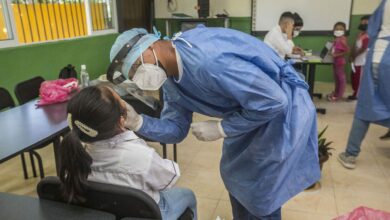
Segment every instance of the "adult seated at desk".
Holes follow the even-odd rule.
[[[126,117],[133,117],[129,111],[130,106],[124,101],[111,89],[105,86],[90,86],[82,90],[69,101],[67,110],[69,126],[71,130],[69,134],[65,136],[59,150],[60,160],[60,169],[59,176],[64,186],[64,193],[69,201],[83,201],[83,189],[87,181],[92,181],[135,188],[143,191],[152,197],[159,205],[163,219],[177,219],[189,206],[194,214],[194,219],[197,219],[196,210],[196,200],[193,192],[189,189],[173,187],[180,175],[179,165],[172,161],[162,158],[150,147],[141,139],[132,132],[126,129]]]
[[[291,38],[298,36],[300,31],[303,26],[303,21],[301,17],[296,13],[294,14],[290,12],[284,12],[280,17],[279,24],[267,33],[263,41],[272,48],[278,53],[280,57],[284,59],[286,55],[297,54],[303,56],[303,50],[300,48],[295,46]],[[295,25],[295,21],[297,21],[297,25]]]

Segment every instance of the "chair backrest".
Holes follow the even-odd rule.
[[[0,111],[4,109],[9,108],[15,107],[15,104],[12,98],[12,97],[8,91],[4,88],[1,88],[0,86]]]
[[[159,207],[153,199],[143,191],[127,187],[93,182],[89,182],[89,184],[86,188],[85,195],[86,202],[79,204],[73,204],[80,206],[103,211],[108,212],[116,216],[117,219],[128,217],[158,219],[162,219]],[[44,199],[61,202],[66,202],[63,198],[62,184],[58,177],[48,176],[40,181],[37,186],[37,192],[40,199]]]
[[[39,91],[41,83],[45,81],[43,77],[38,76],[25,81],[20,82],[16,85],[14,91],[20,105],[25,103],[38,97],[39,97]]]

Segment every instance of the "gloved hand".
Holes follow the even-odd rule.
[[[195,135],[198,140],[205,141],[213,141],[222,138],[226,137],[226,135],[222,128],[221,123],[222,122],[214,120],[210,120],[208,121],[200,122],[196,122],[191,124],[192,133]]]
[[[133,107],[126,102],[127,115],[125,125],[125,127],[133,131],[138,131],[141,127],[143,123],[143,119],[141,115],[140,115],[135,111]]]

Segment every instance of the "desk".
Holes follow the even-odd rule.
[[[331,65],[334,63],[330,62],[322,62],[324,61],[312,62],[299,60],[295,60],[294,58],[295,63],[298,64],[302,65],[302,69],[303,73],[307,79],[307,80],[309,87],[309,93],[312,98],[314,97],[312,96],[317,96],[321,97],[321,95],[318,95],[314,94],[315,73],[315,72],[317,64],[318,65]],[[326,114],[326,109],[324,108],[316,108],[317,112],[322,114]]]
[[[115,220],[115,216],[109,213],[66,204],[52,201],[35,198],[33,197],[16,195],[4,193],[0,193],[0,219],[9,220],[22,220],[26,219],[33,220],[66,220],[70,219],[75,220]]]
[[[58,156],[57,151],[60,141],[60,136],[68,131],[68,126],[66,118],[66,111],[67,103],[63,103],[44,106],[38,108],[36,107],[37,99],[0,113],[0,163],[5,161],[19,154],[24,151],[32,149],[41,145],[44,143],[53,141],[56,163],[56,168],[58,168]]]

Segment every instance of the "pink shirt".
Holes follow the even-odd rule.
[[[332,54],[348,51],[349,49],[345,35],[341,37],[336,37],[333,43]],[[334,65],[345,65],[346,61],[344,56],[340,56],[338,57],[334,57]]]

